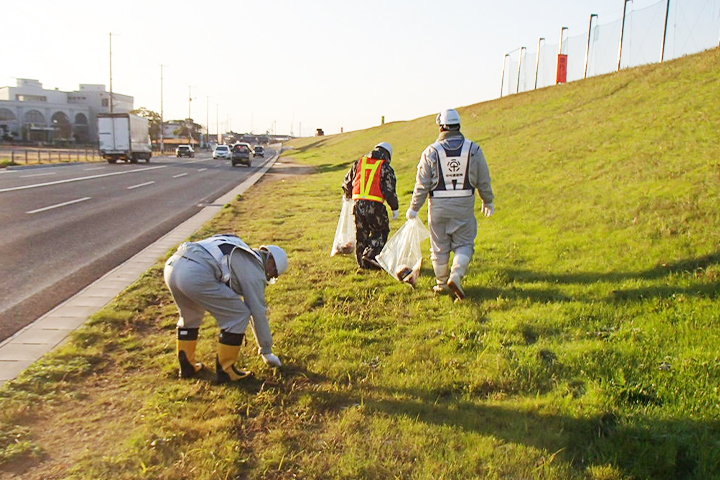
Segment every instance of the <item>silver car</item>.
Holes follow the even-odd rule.
[[[231,159],[232,154],[229,145],[217,145],[213,152],[213,159]]]

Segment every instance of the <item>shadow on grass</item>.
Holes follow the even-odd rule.
[[[673,263],[663,264],[648,270],[637,272],[612,272],[606,273],[584,272],[568,274],[557,274],[508,269],[506,272],[511,281],[556,283],[563,284],[590,284],[602,282],[617,283],[629,280],[658,280],[677,274],[701,272],[712,266],[720,264],[720,251],[701,257],[681,260]],[[617,300],[644,298],[663,298],[678,294],[683,294],[691,296],[716,297],[720,291],[720,280],[715,282],[685,287],[667,285],[615,290],[608,300],[612,301]],[[496,290],[495,293],[510,297],[519,295],[524,298],[536,299],[542,301],[562,301],[562,293],[545,290],[541,295],[535,291],[531,293],[518,289],[510,290]],[[475,298],[481,300],[489,298],[482,292],[489,289],[473,288]],[[553,298],[557,294],[559,298]]]
[[[577,300],[566,295],[557,289],[530,289],[514,288],[506,289],[468,285],[465,285],[464,291],[468,300],[473,300],[479,302],[493,300],[501,296],[509,300],[522,299],[540,303],[557,302],[568,302]]]
[[[267,175],[296,175],[300,176],[305,175],[316,173],[316,167],[307,165],[286,163],[278,164],[277,163],[268,170]]]
[[[392,416],[415,418],[424,423],[455,428],[501,439],[505,441],[537,448],[548,452],[548,457],[538,461],[537,468],[558,460],[566,462],[583,474],[589,466],[602,466],[610,464],[632,478],[650,478],[664,480],[720,478],[720,449],[707,449],[707,443],[717,443],[720,438],[720,421],[698,421],[687,419],[643,422],[633,418],[633,425],[629,425],[610,412],[587,418],[577,418],[559,415],[549,415],[491,405],[483,405],[467,402],[437,402],[430,399],[406,400],[391,399],[375,400],[365,399],[365,404],[369,409]]]
[[[335,164],[322,164],[317,166],[317,168],[320,173],[324,173],[349,170],[351,165],[353,164],[353,161],[346,162]]]
[[[287,151],[299,152],[303,153],[307,151],[322,147],[328,140],[324,138],[319,140],[318,140],[308,144],[301,147],[294,147],[291,149],[287,149]]]

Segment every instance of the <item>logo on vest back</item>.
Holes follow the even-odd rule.
[[[455,158],[453,158],[448,161],[447,166],[449,171],[455,173],[453,172],[457,172],[460,170],[461,164],[459,160]]]

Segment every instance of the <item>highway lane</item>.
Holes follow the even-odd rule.
[[[0,342],[132,256],[194,214],[205,204],[211,202],[243,181],[262,163],[258,157],[252,168],[231,166],[228,160],[213,160],[208,152],[192,158],[154,157],[150,163],[126,164],[91,163],[8,170],[0,172]]]

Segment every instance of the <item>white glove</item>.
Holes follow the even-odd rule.
[[[487,217],[491,217],[494,213],[494,206],[493,202],[488,204],[483,204],[483,209],[482,207],[483,214]]]
[[[263,354],[261,355],[263,360],[266,364],[274,367],[278,367],[282,366],[282,364],[279,358],[275,355],[271,353],[267,354]]]
[[[393,210],[392,213],[392,220],[397,220],[399,217],[399,210]]]
[[[406,218],[409,220],[413,219],[417,217],[419,212],[411,209],[411,208],[407,210],[406,214]]]

